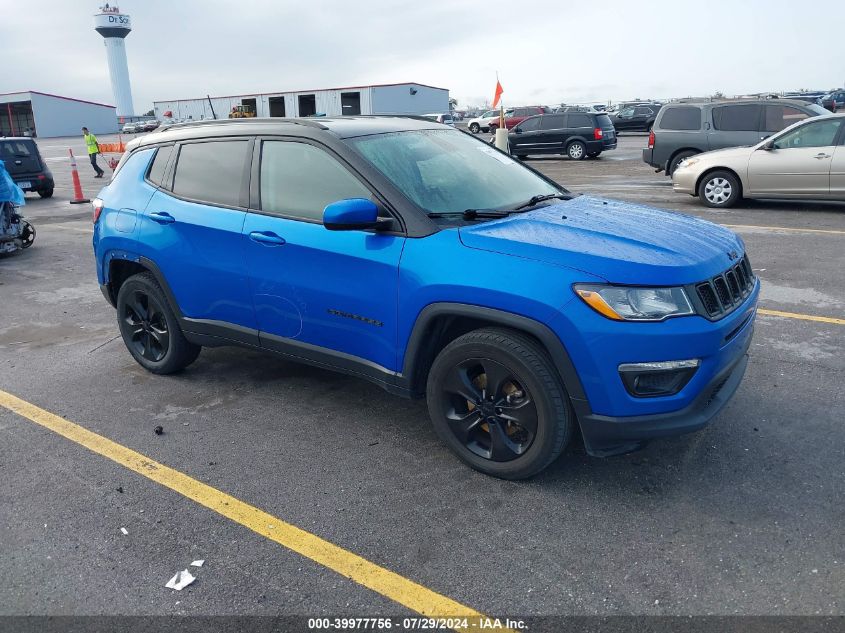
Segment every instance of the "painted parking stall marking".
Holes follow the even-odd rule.
[[[470,628],[478,628],[478,622],[493,620],[471,608],[400,575],[236,498],[120,444],[4,391],[0,390],[0,406],[157,483],[162,485],[282,546],[303,556],[411,610],[430,618],[467,618]],[[500,627],[497,631],[509,631]]]
[[[845,318],[841,318],[821,316],[767,309],[758,308],[757,313],[762,315],[779,317],[811,321],[841,325],[845,325]]]

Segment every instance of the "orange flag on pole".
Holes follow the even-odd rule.
[[[496,107],[499,101],[501,96],[503,93],[503,89],[500,83],[497,78],[496,90],[495,88],[494,100],[491,107],[494,108]]]

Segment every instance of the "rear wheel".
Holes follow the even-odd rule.
[[[566,393],[549,358],[534,340],[516,331],[494,328],[486,328],[467,333],[453,341],[442,350],[433,363],[427,382],[427,399],[430,415],[437,434],[458,457],[473,468],[490,475],[507,479],[527,478],[544,469],[557,458],[571,437],[574,422],[566,401]]]
[[[52,197],[54,193],[54,188],[49,188],[51,189],[42,190],[38,191],[39,196],[42,198],[48,198]]]
[[[141,273],[127,279],[120,288],[117,299],[117,313],[119,328],[126,347],[137,362],[148,371],[158,374],[170,374],[185,368],[195,361],[201,351],[201,347],[191,343],[184,337],[175,315],[158,283],[151,273]]]
[[[670,162],[668,171],[667,175],[671,177],[681,162],[687,158],[696,154],[696,152],[690,151],[685,151],[683,152],[679,152]]]
[[[567,154],[570,159],[577,160],[582,160],[586,155],[586,147],[583,142],[579,141],[572,141],[567,147]]]
[[[741,186],[736,176],[730,171],[719,171],[710,172],[703,177],[698,187],[698,195],[703,204],[712,208],[728,208],[734,206],[741,197]]]
[[[479,133],[481,128],[480,127],[478,123],[473,123],[469,126],[469,130],[474,134],[478,134]]]

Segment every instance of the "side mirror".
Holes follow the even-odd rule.
[[[361,198],[350,198],[331,203],[325,207],[323,214],[323,223],[326,229],[337,231],[371,229],[379,226],[378,206],[370,200]]]

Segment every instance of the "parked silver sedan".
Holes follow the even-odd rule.
[[[699,197],[702,203],[709,207],[729,208],[743,198],[817,199],[845,201],[845,114],[836,114],[803,120],[752,146],[726,149],[698,154],[682,161],[673,175],[673,191]]]

